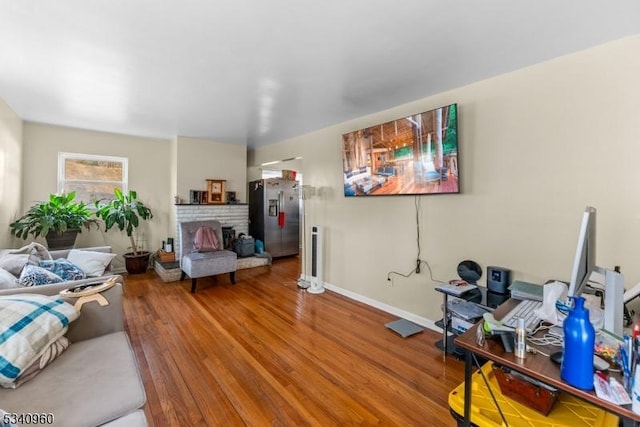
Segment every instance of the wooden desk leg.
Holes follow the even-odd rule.
[[[472,352],[469,350],[465,350],[465,376],[464,399],[464,426],[471,426],[470,416],[471,408],[471,389],[473,360],[472,359]]]

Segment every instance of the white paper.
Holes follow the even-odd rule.
[[[551,283],[545,284],[543,288],[543,304],[541,308],[537,309],[537,315],[542,320],[555,325],[562,325],[562,318],[559,318],[557,309],[556,308],[556,302],[559,300],[564,301],[568,292],[567,285],[561,282],[555,281]]]

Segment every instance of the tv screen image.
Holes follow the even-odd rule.
[[[343,172],[345,197],[439,194],[459,193],[457,119],[457,103],[352,132],[343,135]]]

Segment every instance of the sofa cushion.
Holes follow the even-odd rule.
[[[28,254],[28,264],[38,265],[42,260],[51,259],[51,256],[47,248],[43,245],[36,242],[32,242],[18,249],[10,250],[10,253],[15,254]]]
[[[17,277],[12,274],[3,268],[0,267],[0,289],[9,289],[19,287],[21,286],[18,281]]]
[[[103,275],[105,270],[117,254],[93,251],[77,250],[74,249],[69,252],[67,259],[71,262],[79,267],[83,270],[87,277],[98,277]]]
[[[147,427],[148,425],[145,415],[144,410],[140,409],[130,414],[124,416],[113,421],[103,425],[103,427]]]
[[[19,276],[23,268],[29,261],[29,254],[16,254],[10,253],[6,250],[5,250],[0,253],[0,267],[6,270],[15,276]]]
[[[69,323],[78,318],[78,311],[71,305],[58,298],[35,294],[10,296],[0,296],[0,386],[11,387],[18,377],[33,363],[38,359],[49,346],[67,331]]]
[[[183,256],[181,266],[182,270],[192,278],[196,278],[236,271],[237,261],[237,253],[227,250],[221,250],[219,251],[199,253],[201,252],[193,252]]]
[[[94,426],[103,424],[134,412],[143,406],[146,400],[134,353],[125,332],[118,332],[72,344],[66,352],[37,376],[17,389],[0,389],[0,401],[4,410],[11,413],[55,413],[55,424],[63,426]]]
[[[6,249],[0,250],[0,266],[10,272],[16,277],[20,275],[25,265],[39,265],[42,260],[51,259],[51,257],[46,247],[36,242],[33,242],[18,249]]]
[[[86,278],[85,272],[78,266],[66,259],[62,258],[63,259],[48,260],[44,260],[40,262],[40,267],[44,268],[52,272],[63,279],[64,281],[81,280]]]
[[[24,266],[18,281],[23,286],[36,286],[63,282],[62,278],[54,273],[44,268],[34,265],[28,264]]]

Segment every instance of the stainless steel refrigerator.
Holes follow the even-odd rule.
[[[266,250],[274,257],[297,255],[299,251],[299,234],[300,186],[298,182],[279,178],[271,178],[249,182],[249,232],[252,237],[263,241]]]

